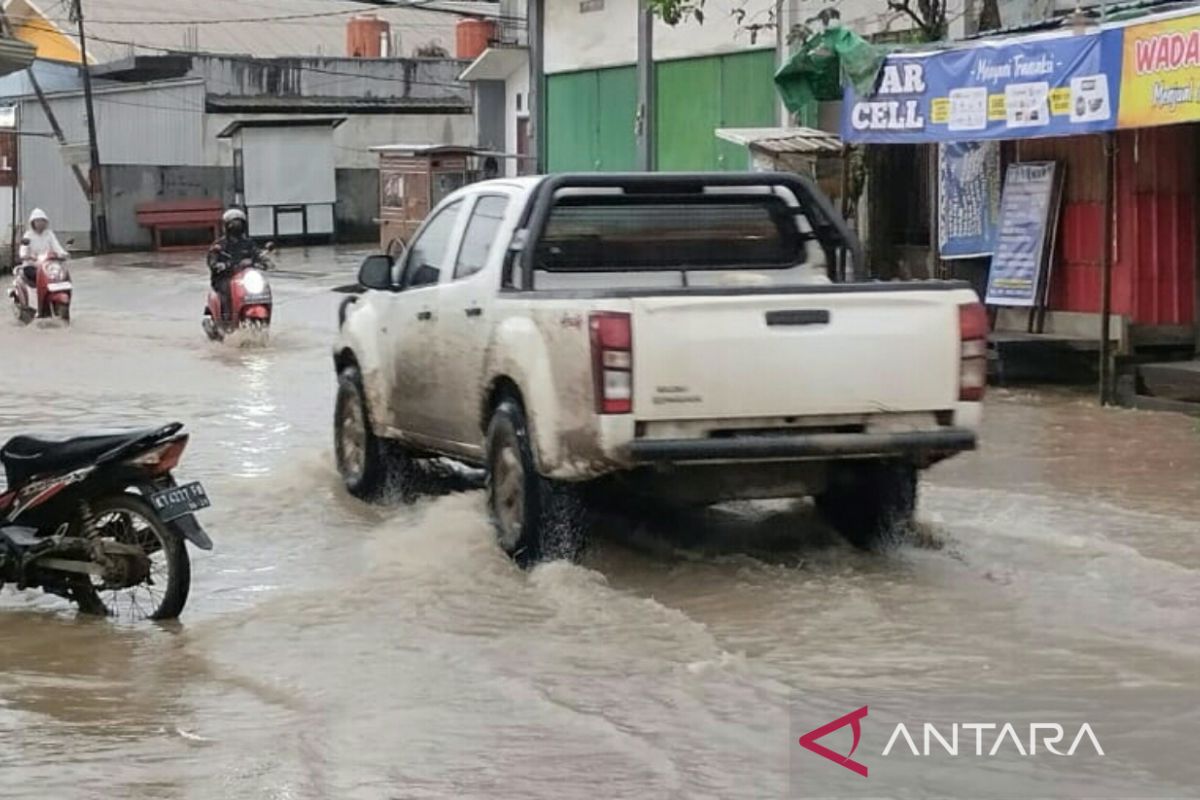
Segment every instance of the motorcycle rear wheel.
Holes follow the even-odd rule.
[[[127,622],[155,621],[174,619],[183,611],[190,589],[190,560],[182,537],[160,520],[154,509],[142,497],[122,492],[90,505],[91,519],[88,529],[88,536],[111,540],[140,547],[150,560],[150,573],[147,579],[132,586],[116,588],[104,585],[100,578],[93,577],[91,589],[109,616]]]

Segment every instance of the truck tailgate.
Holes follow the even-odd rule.
[[[641,420],[723,419],[941,410],[951,408],[958,395],[958,297],[951,291],[865,291],[848,289],[834,292],[655,297],[633,299],[634,415]]]

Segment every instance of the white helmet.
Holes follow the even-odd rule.
[[[239,208],[230,208],[222,215],[222,223],[226,225],[236,220],[245,223],[247,220],[246,214]]]

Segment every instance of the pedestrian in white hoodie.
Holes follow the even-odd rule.
[[[24,240],[20,249],[20,258],[25,261],[35,261],[44,255],[48,254],[59,259],[65,259],[68,255],[67,251],[62,247],[50,226],[49,217],[40,209],[34,209],[30,216],[28,229],[23,236]]]

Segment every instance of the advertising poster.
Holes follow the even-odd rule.
[[[880,71],[874,94],[868,97],[857,96],[852,88],[847,87],[841,134],[846,142],[904,143],[943,142],[1061,136],[1112,130],[1116,120],[1117,82],[1115,59],[1104,59],[1101,33],[1087,35],[1034,39],[1011,44],[981,46],[924,54],[900,54],[889,56]]]
[[[991,255],[993,249],[1000,207],[1001,155],[999,142],[963,142],[939,144],[939,177],[938,212],[939,256],[943,259],[959,259]]]
[[[998,233],[989,275],[985,302],[990,305],[1031,307],[1036,305],[1041,276],[1046,260],[1051,220],[1055,217],[1052,204],[1055,196],[1056,162],[1030,162],[1009,165],[1003,189]]]
[[[1144,127],[1200,121],[1200,14],[1185,17],[1129,26],[1123,30],[1122,64],[1121,68],[1119,126],[1123,128]]]

